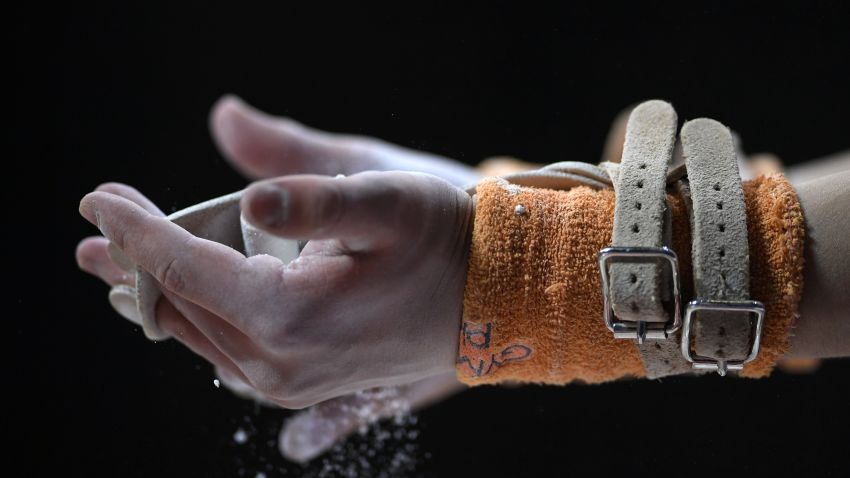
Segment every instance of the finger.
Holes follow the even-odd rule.
[[[621,160],[623,151],[628,118],[635,105],[632,105],[618,113],[608,132],[606,139],[601,161],[619,163]]]
[[[141,316],[138,310],[136,289],[126,285],[116,285],[110,291],[108,297],[109,302],[113,309],[126,319],[139,326],[143,326]]]
[[[165,216],[165,214],[151,201],[136,189],[131,186],[122,183],[112,182],[100,184],[95,190],[114,194],[125,198],[137,204],[151,214],[157,216]],[[114,243],[110,243],[107,250],[110,259],[120,268],[129,273],[135,273],[135,265]]]
[[[135,276],[124,271],[114,263],[107,252],[109,242],[106,238],[99,236],[94,236],[83,239],[77,246],[75,255],[78,266],[83,270],[99,278],[111,286],[122,284],[122,285],[135,286]]]
[[[293,174],[352,174],[367,170],[400,170],[421,171],[441,177],[458,186],[463,186],[478,181],[481,176],[475,169],[462,163],[429,153],[410,149],[366,136],[332,133],[317,130],[287,118],[272,116],[253,108],[234,95],[228,95],[221,98],[213,107],[210,116],[210,129],[214,140],[225,157],[246,176],[257,179]]]
[[[193,352],[213,364],[216,368],[224,370],[232,376],[244,381],[248,382],[247,378],[231,359],[223,353],[203,334],[175,308],[171,302],[163,298],[157,303],[156,312],[157,322],[160,328],[183,344]]]
[[[239,171],[251,178],[265,178],[300,173],[329,174],[348,173],[351,166],[344,163],[356,160],[354,150],[346,150],[330,135],[307,127],[290,119],[272,116],[253,108],[234,95],[227,95],[217,101],[210,114],[210,127],[213,138],[222,153]]]
[[[149,199],[136,189],[131,186],[122,183],[112,182],[102,184],[95,189],[95,191],[107,192],[115,195],[123,197],[135,203],[151,214],[157,216],[166,216],[163,212]]]
[[[459,391],[465,387],[456,380],[453,372],[426,379],[404,387],[391,387],[365,391],[320,403],[308,410],[297,413],[284,424],[279,439],[279,447],[283,456],[290,460],[302,463],[310,460],[330,449],[334,444],[344,439],[361,428],[381,419],[399,415],[422,408]]]
[[[228,246],[196,237],[166,218],[152,215],[134,203],[122,197],[103,192],[94,192],[85,196],[80,203],[80,213],[88,220],[99,227],[104,235],[113,242],[134,262],[150,273],[166,289],[194,302],[223,317],[237,317],[240,301],[234,301],[232,297],[251,297],[248,293],[256,281],[265,279],[248,273],[244,256]],[[242,285],[249,288],[242,292]]]
[[[255,344],[245,334],[222,318],[195,304],[167,290],[162,290],[163,294],[166,300],[172,304],[177,311],[187,320],[219,350],[236,364],[247,363],[255,356]]]
[[[402,222],[411,219],[412,199],[418,184],[412,181],[416,173],[390,172],[369,172],[359,173],[350,177],[336,178],[313,175],[297,175],[278,178],[253,184],[244,193],[241,205],[246,218],[255,226],[282,237],[301,239],[340,239],[349,250],[357,251],[373,249],[395,242],[402,228]]]
[[[135,275],[117,266],[108,253],[109,242],[105,237],[97,236],[87,238],[80,242],[76,251],[77,262],[81,269],[100,278],[112,287],[108,295],[108,300],[115,311],[125,318],[136,324],[141,326],[141,319],[138,312],[135,285]]]

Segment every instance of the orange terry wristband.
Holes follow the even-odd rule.
[[[564,191],[513,185],[498,177],[486,177],[477,186],[476,209],[456,370],[459,380],[469,385],[514,381],[563,385],[574,380],[597,384],[627,376],[646,377],[646,373],[636,346],[631,341],[615,339],[602,321],[602,300],[597,253],[611,243],[614,212],[614,191],[578,187]],[[803,242],[805,234],[802,212],[795,191],[781,173],[772,173],[743,183],[746,204],[752,297],[765,303],[766,313],[759,357],[745,365],[739,376],[758,378],[770,375],[779,357],[789,349],[788,339],[802,292]],[[673,249],[678,253],[684,296],[692,298],[689,221],[682,199],[677,195],[667,194],[673,222]]]

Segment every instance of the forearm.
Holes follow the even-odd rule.
[[[850,171],[843,171],[795,185],[806,223],[804,284],[798,319],[791,335],[791,349],[784,357],[798,357],[821,358],[850,356],[850,293],[847,289],[847,280],[850,276],[850,244],[847,239],[850,234]]]

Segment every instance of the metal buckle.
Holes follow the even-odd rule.
[[[645,339],[663,340],[679,329],[682,323],[680,301],[680,286],[677,256],[674,251],[666,247],[609,247],[601,250],[597,256],[601,274],[604,305],[604,321],[608,329],[613,332],[615,338],[637,339],[638,343],[642,344]],[[615,320],[610,298],[610,283],[608,267],[610,261],[615,258],[623,258],[630,259],[630,262],[642,262],[647,259],[666,259],[670,265],[672,272],[674,307],[673,320],[662,323],[639,321],[635,322]]]
[[[743,370],[743,365],[755,359],[758,354],[765,310],[763,303],[755,301],[694,300],[689,302],[686,310],[681,338],[681,350],[685,359],[692,363],[694,369],[701,369],[716,370],[721,377],[726,375],[727,370]],[[753,340],[749,355],[743,360],[719,360],[701,356],[692,356],[690,349],[691,328],[694,314],[699,311],[744,312],[751,318],[751,314],[756,314],[756,322],[751,321],[751,336]]]

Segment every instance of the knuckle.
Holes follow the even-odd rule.
[[[381,195],[381,201],[386,203],[393,204],[393,207],[387,211],[387,216],[385,219],[386,226],[392,231],[396,233],[406,230],[415,225],[420,224],[422,215],[417,213],[421,207],[421,200],[417,200],[411,192],[412,189],[406,186],[404,181],[398,181],[390,184],[386,184]]]
[[[391,215],[396,215],[414,201],[415,195],[411,195],[410,173],[397,171],[367,171],[362,173],[363,185],[368,192],[361,197],[364,206],[374,207],[376,211],[382,211]]]
[[[378,195],[381,201],[388,202],[400,206],[404,203],[409,202],[410,196],[408,189],[405,187],[403,182],[392,179],[385,176],[382,179]]]
[[[177,258],[172,258],[164,262],[163,266],[158,270],[156,275],[157,279],[166,289],[179,294],[185,289],[185,282],[182,271],[182,262]]]
[[[327,185],[326,194],[322,194],[317,206],[314,210],[314,218],[313,216],[314,225],[322,231],[334,230],[341,221],[344,216],[344,210],[346,206],[346,199],[342,190],[337,183],[331,183]]]
[[[168,252],[168,255],[158,261],[154,271],[154,276],[159,283],[163,285],[166,289],[179,294],[185,291],[187,283],[185,276],[186,261],[191,259],[192,255],[191,251],[193,238],[189,237],[184,242],[182,246]]]

